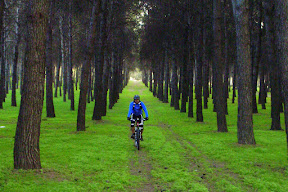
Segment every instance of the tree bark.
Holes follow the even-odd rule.
[[[63,24],[63,18],[60,14],[60,18],[59,20],[60,24],[59,28],[60,28],[61,47],[61,51],[62,57],[61,56],[62,62],[62,77],[63,87],[62,85],[63,89],[63,101],[66,102],[67,85],[67,64],[65,58],[65,48],[64,41]]]
[[[249,18],[250,28],[249,33],[250,31],[250,48],[251,56],[252,74],[252,109],[253,113],[258,113],[257,103],[256,98],[257,85],[258,75],[258,66],[256,54],[257,53],[256,51],[257,43],[255,42],[255,38],[258,38],[259,34],[258,36],[256,32],[255,31],[256,26],[255,28],[256,23],[254,20],[253,14],[254,14],[256,7],[254,3],[254,0],[249,0]],[[261,24],[261,21],[260,22]]]
[[[4,0],[0,0],[0,39],[2,39],[2,34],[4,19],[3,20],[4,17],[5,3],[5,1]]]
[[[194,90],[193,92],[194,86],[194,63],[191,59],[191,57],[194,58],[194,55],[191,51],[189,58],[190,56],[189,60],[188,69],[189,81],[188,79],[189,83],[189,96],[188,113],[188,117],[189,117],[193,118],[194,116],[194,108],[193,110],[194,104]]]
[[[203,28],[203,69],[203,91],[204,105],[204,109],[208,109],[209,88],[209,66],[210,60],[208,54],[208,52],[211,52],[211,46],[209,45],[209,41],[211,40],[208,39],[210,34],[209,32],[209,28],[207,27],[210,27],[209,22],[210,22],[207,15],[209,15],[208,2],[207,0],[204,0],[204,14],[203,23],[204,21]]]
[[[226,132],[228,131],[227,126],[225,112],[225,96],[223,92],[224,91],[223,76],[223,68],[224,70],[223,63],[223,55],[221,43],[222,42],[221,19],[222,14],[221,11],[221,0],[214,0],[213,14],[214,20],[213,26],[214,30],[214,65],[215,73],[216,92],[214,96],[215,96],[215,104],[217,115],[217,122],[218,132]]]
[[[49,0],[44,0],[40,1],[34,0],[28,0],[28,31],[29,35],[28,42],[29,48],[28,57],[28,61],[25,66],[24,82],[23,87],[23,91],[21,99],[20,109],[16,131],[14,147],[14,169],[41,169],[40,154],[39,141],[42,110],[43,106],[44,94],[45,72],[45,57],[46,51],[45,47],[46,41],[47,25],[49,10]]]
[[[165,54],[164,58],[165,56],[164,63],[164,71],[165,69],[164,78],[165,83],[164,92],[163,103],[168,103],[169,89],[169,85],[170,77],[169,79],[170,75],[169,70],[168,53],[168,46],[167,48],[168,44],[166,42],[164,47],[165,49]]]
[[[89,72],[88,83],[88,89],[86,95],[87,93],[87,103],[90,103],[91,99],[92,97],[93,99],[91,92],[92,94],[92,73],[91,75],[92,70],[90,66]],[[82,78],[82,72],[81,74],[81,80]],[[81,83],[80,85],[80,91],[81,89]],[[87,62],[86,60],[84,63]],[[83,66],[82,67],[83,69]]]
[[[160,101],[163,101],[163,89],[164,73],[164,67],[165,57],[163,53],[163,56],[161,55],[162,58],[160,59],[159,64],[159,70],[158,74],[159,72],[158,88],[157,96]]]
[[[172,50],[172,79],[171,78],[172,84],[171,82],[172,89],[173,105],[173,106],[175,110],[179,110],[180,109],[179,106],[179,97],[178,80],[177,68],[176,61],[176,57],[174,51],[175,50]],[[174,45],[171,45],[174,47],[171,49],[176,49],[175,48]]]
[[[89,28],[89,32],[87,42],[87,54],[85,54],[84,62],[82,68],[81,74],[80,93],[78,109],[77,122],[77,131],[85,131],[86,129],[85,125],[85,121],[86,115],[85,117],[86,111],[86,101],[89,83],[88,82],[89,75],[91,79],[91,61],[93,56],[92,56],[94,52],[94,46],[96,35],[96,25],[99,12],[99,8],[101,4],[100,1],[93,0],[93,4],[91,18]]]
[[[199,1],[198,2],[198,6],[197,10],[200,12],[197,12],[197,18],[198,22],[197,31],[197,37],[198,41],[197,44],[198,48],[197,52],[196,71],[196,85],[195,90],[197,103],[196,112],[196,121],[199,122],[203,122],[203,118],[202,97],[203,89],[202,81],[203,77],[202,72],[203,68],[204,52],[203,33],[204,27],[203,22],[200,22],[204,20],[203,14],[204,8],[203,10],[204,3],[203,5],[203,0]]]
[[[189,49],[188,44],[189,32],[189,28],[188,24],[185,28],[184,36],[183,37],[184,41],[183,52],[183,61],[181,69],[182,71],[182,76],[181,81],[182,87],[181,85],[182,92],[181,108],[180,112],[182,112],[186,113],[186,105],[188,100],[189,90],[188,73],[187,69],[189,57]]]
[[[192,40],[193,40],[192,26],[190,17],[188,17],[188,51],[189,49],[188,56],[187,66],[188,74],[189,91],[188,116],[188,117],[193,118],[194,116],[194,108],[193,110],[194,104],[194,90],[193,92],[194,86],[194,65],[195,61],[194,48],[194,44]],[[189,5],[191,5],[191,3],[189,0]],[[190,16],[190,13],[189,14]]]
[[[158,70],[154,67],[153,72],[153,96],[156,97],[157,95],[157,89],[158,75],[158,71],[157,73]],[[154,61],[152,64],[154,66],[156,65]]]
[[[3,109],[3,103],[5,99],[5,68],[4,51],[4,29],[3,31],[4,23],[4,8],[5,10],[4,3],[5,5],[4,0],[0,0],[0,49],[1,65],[0,82],[0,109]]]
[[[19,9],[17,6],[16,11],[17,11],[16,20],[15,32],[16,36],[16,44],[14,48],[14,58],[13,65],[12,82],[12,92],[11,105],[16,107],[17,106],[16,99],[16,92],[17,74],[18,61],[19,51],[20,38],[21,38],[19,31],[18,33],[19,23]]]
[[[248,0],[233,0],[233,7],[235,18],[236,27],[237,47],[237,69],[242,69],[238,71],[238,122],[237,126],[238,130],[237,134],[238,138],[238,144],[256,144],[253,131],[252,101],[252,77],[251,79],[252,71],[250,51],[249,22],[249,11]]]
[[[108,102],[107,99],[108,90],[109,86],[108,88],[109,80],[110,68],[110,64],[109,55],[108,57],[107,52],[105,52],[105,61],[104,65],[103,82],[103,100],[105,108],[104,106],[103,111],[104,109],[103,114],[103,116],[106,116],[107,112],[107,107],[106,107]]]
[[[150,68],[149,73],[149,91],[152,92],[152,85],[153,83],[152,82],[153,78],[152,71]]]
[[[93,115],[92,120],[101,120],[103,113],[104,104],[103,103],[103,78],[104,58],[104,50],[106,34],[106,24],[107,18],[104,16],[107,14],[105,14],[107,6],[107,0],[101,0],[101,12],[99,16],[100,17],[99,22],[98,32],[98,36],[97,45],[98,43],[97,50],[97,55],[95,61],[95,85],[94,89],[95,93],[95,103]]]
[[[6,90],[5,98],[6,96],[9,92],[10,78],[10,63],[6,60],[8,60],[7,57],[6,51],[7,47],[6,45],[6,41],[5,40],[4,43],[4,50],[5,66],[5,89],[6,89],[5,92]],[[6,36],[8,34],[5,34],[5,38]],[[4,39],[6,40],[6,38]]]
[[[234,105],[235,101],[236,93],[236,88],[237,74],[237,65],[235,62],[234,66],[233,75],[233,91],[232,102]]]
[[[287,58],[288,52],[288,43],[287,39],[288,35],[288,2],[285,0],[277,0],[275,4],[276,16],[277,20],[276,25],[276,37],[277,51],[278,49],[277,56],[277,61],[279,64],[282,77],[282,87],[285,109],[284,107],[285,125],[286,134],[287,148],[287,152],[288,150],[288,56]]]
[[[2,36],[0,40],[1,41],[0,46],[1,51],[0,49],[1,62],[0,60],[1,64],[1,74],[0,79],[1,77],[0,82],[0,109],[3,109],[3,103],[5,100],[5,67],[4,50],[4,37]],[[2,33],[1,31],[0,33]]]
[[[74,92],[73,72],[73,55],[72,48],[73,44],[72,31],[72,13],[73,9],[72,5],[72,1],[69,1],[69,30],[68,34],[69,38],[68,43],[69,46],[68,51],[69,49],[68,58],[69,58],[68,60],[69,62],[68,64],[69,68],[68,66],[69,87],[68,85],[69,93],[69,98],[71,99],[71,103],[70,108],[73,112],[75,109]]]
[[[228,115],[228,109],[227,100],[229,97],[229,79],[230,65],[229,58],[230,60],[229,53],[230,53],[228,49],[229,44],[228,25],[228,4],[226,0],[224,2],[224,6],[225,11],[223,11],[223,21],[224,19],[223,26],[223,31],[224,29],[223,38],[224,36],[223,45],[224,43],[223,49],[224,49],[223,53],[224,57],[224,89],[224,106],[225,114]]]
[[[53,74],[52,69],[53,71],[52,54],[52,46],[53,40],[52,27],[52,20],[53,15],[52,11],[53,7],[52,7],[54,3],[53,0],[51,0],[50,7],[49,16],[47,37],[46,60],[46,109],[47,117],[51,117],[51,118],[55,117],[55,113],[53,99]]]
[[[60,70],[62,58],[61,49],[61,45],[59,48],[59,60],[57,64],[56,71],[56,77],[55,82],[56,80],[55,88],[54,97],[57,98],[58,96],[58,87],[60,90]]]
[[[266,37],[267,42],[266,42],[268,46],[266,47],[267,53],[267,57],[270,67],[270,74],[271,96],[271,113],[272,121],[271,130],[281,130],[280,115],[281,95],[279,78],[280,80],[280,72],[279,63],[276,62],[277,58],[276,53],[277,55],[276,46],[276,37],[274,25],[276,21],[274,10],[274,2],[266,0],[264,4],[265,11]]]

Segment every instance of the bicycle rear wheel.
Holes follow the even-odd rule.
[[[138,150],[140,150],[140,132],[139,127],[136,131],[135,139],[135,143]]]

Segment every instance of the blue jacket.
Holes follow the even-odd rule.
[[[137,105],[134,101],[130,103],[129,110],[127,117],[130,117],[132,113],[137,116],[142,115],[142,108],[144,111],[147,118],[148,116],[148,112],[146,107],[144,103],[140,101]]]

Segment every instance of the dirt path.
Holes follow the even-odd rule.
[[[241,187],[243,188],[243,191],[251,191],[245,186],[243,182],[244,178],[241,178],[239,175],[228,169],[225,163],[219,162],[212,160],[200,151],[194,144],[180,136],[172,130],[171,126],[163,123],[159,123],[159,127],[161,127],[166,134],[167,139],[177,141],[181,146],[184,150],[182,155],[185,159],[186,163],[189,164],[189,171],[193,173],[196,169],[199,174],[198,175],[202,180],[202,184],[203,182],[210,191],[215,191],[216,182],[213,178],[217,177],[219,180],[224,179],[234,185],[239,182],[243,184]],[[196,151],[202,155],[196,157],[191,155],[193,150]],[[208,168],[210,171],[207,171]],[[212,175],[211,173],[212,169]]]
[[[138,176],[141,178],[143,178],[142,183],[138,188],[134,189],[135,190],[138,192],[142,192],[153,191],[155,190],[153,180],[153,176],[151,175],[151,171],[153,168],[150,162],[151,161],[147,156],[146,152],[142,150],[138,151],[135,151],[134,157],[130,159],[130,171],[132,175]]]
[[[148,158],[147,154],[143,148],[139,151],[134,147],[135,149],[134,154],[131,155],[129,165],[130,171],[132,175],[137,176],[138,176],[143,179],[140,186],[136,188],[129,190],[140,192],[146,192],[155,191],[153,179],[153,176],[151,175],[151,171],[153,168],[151,162],[150,164],[151,160]],[[140,87],[136,85],[142,83],[138,81],[129,81],[132,85],[129,90],[132,92],[139,92],[140,96],[143,94],[143,89],[135,89]],[[133,141],[131,138],[131,148],[133,144]]]

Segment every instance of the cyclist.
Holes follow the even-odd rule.
[[[146,107],[144,103],[140,101],[140,97],[139,95],[135,95],[134,97],[134,101],[131,102],[129,107],[129,111],[126,119],[131,121],[131,131],[132,133],[131,138],[135,139],[135,122],[138,117],[141,121],[139,125],[139,126],[141,133],[142,136],[141,139],[143,142],[143,122],[142,109],[144,110],[145,114],[145,120],[148,120],[148,112]]]

